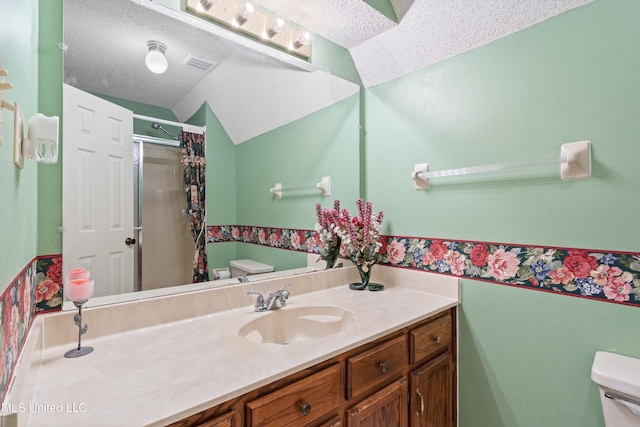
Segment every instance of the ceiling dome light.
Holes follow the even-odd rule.
[[[156,41],[148,41],[147,44],[149,51],[146,55],[145,59],[145,63],[148,69],[154,73],[158,74],[162,74],[167,70],[168,66],[168,61],[164,54],[166,50],[166,45],[160,42]]]

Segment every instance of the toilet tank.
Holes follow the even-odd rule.
[[[270,265],[265,264],[249,259],[243,259],[239,260],[234,260],[230,262],[231,270],[231,277],[237,277],[241,275],[250,275],[270,272],[274,271],[274,267]]]
[[[618,354],[600,351],[596,353],[592,367],[591,379],[599,385],[601,402],[606,427],[638,427],[640,423],[640,360]]]

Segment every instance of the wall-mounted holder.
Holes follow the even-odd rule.
[[[429,172],[429,164],[425,163],[415,164],[411,177],[414,182],[414,190],[428,190],[430,185],[429,178],[435,178],[486,173],[514,169],[518,169],[537,166],[556,164],[560,164],[560,174],[562,180],[587,179],[591,177],[591,155],[590,151],[591,141],[581,141],[561,145],[561,152],[560,157],[537,159],[519,162],[495,164],[435,171]]]
[[[331,192],[331,180],[329,176],[324,176],[319,183],[311,185],[288,187],[283,188],[281,183],[276,183],[274,187],[269,190],[277,200],[282,198],[282,192],[289,191],[295,191],[313,189],[319,189],[323,197],[329,196]]]
[[[22,143],[22,151],[25,159],[37,160],[38,162],[48,164],[57,164],[58,156],[59,117],[55,116],[49,117],[39,113],[29,119],[27,139],[24,139]]]
[[[23,119],[17,101],[15,107],[14,138],[14,164],[20,168],[24,168],[24,159],[35,160],[41,163],[49,164],[53,164],[57,163],[58,157],[58,144],[59,120],[58,116],[48,117],[38,113],[29,119],[27,139],[24,138],[23,129]]]
[[[51,164],[56,163],[58,158],[58,146],[59,120],[58,116],[48,117],[38,113],[29,119],[27,139],[24,138],[24,125],[19,103],[12,105],[2,99],[3,91],[13,88],[11,83],[3,81],[8,74],[7,69],[0,69],[0,145],[2,142],[3,108],[14,112],[14,131],[13,146],[14,150],[13,157],[14,164],[21,169],[24,167],[24,159],[32,159],[42,163]]]
[[[13,146],[14,150],[13,157],[14,163],[18,168],[22,169],[24,166],[24,160],[22,148],[23,135],[23,120],[19,104],[16,101],[14,112],[14,142]]]
[[[10,111],[15,111],[15,106],[3,100],[3,91],[10,89],[13,87],[11,83],[5,82],[5,78],[8,74],[7,69],[0,69],[0,146],[3,142],[3,130],[2,132],[4,122],[3,109],[6,109]]]

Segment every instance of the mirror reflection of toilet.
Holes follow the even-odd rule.
[[[617,354],[600,351],[596,353],[592,367],[591,379],[599,385],[601,402],[606,427],[640,427],[640,360]]]
[[[231,277],[237,277],[242,275],[244,276],[264,273],[273,272],[275,267],[265,264],[249,259],[242,259],[240,260],[234,260],[230,262],[231,270]]]

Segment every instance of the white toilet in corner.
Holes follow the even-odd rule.
[[[234,260],[230,262],[231,270],[231,277],[237,277],[243,275],[245,276],[263,273],[274,272],[274,267],[270,265],[265,264],[249,259],[242,259],[240,260]]]
[[[591,379],[599,385],[600,395],[604,417],[606,427],[640,427],[640,360],[617,354],[600,351],[596,353],[592,368]]]

